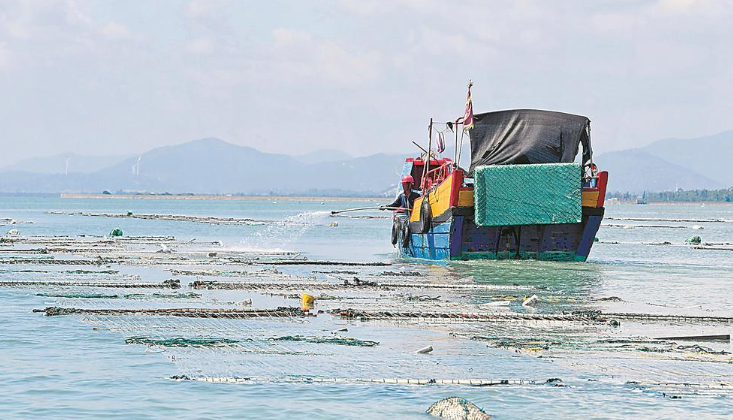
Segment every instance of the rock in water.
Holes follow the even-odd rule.
[[[427,413],[433,416],[447,420],[487,420],[493,418],[474,404],[464,398],[458,397],[449,397],[436,402],[427,411]]]

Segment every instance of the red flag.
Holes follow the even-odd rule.
[[[463,130],[469,130],[474,127],[474,117],[472,103],[471,88],[473,84],[470,80],[468,87],[468,91],[465,109],[463,120]]]
[[[445,150],[445,144],[444,133],[442,132],[438,132],[437,143],[437,152],[442,154]]]

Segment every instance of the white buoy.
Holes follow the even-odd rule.
[[[415,352],[418,354],[427,354],[432,352],[433,351],[433,347],[431,345],[420,349]]]

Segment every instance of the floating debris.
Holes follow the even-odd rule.
[[[344,286],[348,286],[363,287],[363,286],[370,287],[377,287],[378,285],[376,282],[372,281],[364,281],[357,277],[354,277],[352,282],[351,282],[347,279],[346,278],[343,282]]]
[[[597,302],[622,302],[624,301],[620,298],[616,296],[612,296],[608,297],[604,297],[593,299]]]
[[[727,355],[731,353],[723,350],[715,350],[708,347],[701,346],[697,344],[691,345],[673,345],[665,347],[654,347],[644,346],[636,348],[637,351],[651,353],[659,353],[682,352],[694,353],[704,355]]]
[[[530,297],[528,297],[523,300],[522,306],[527,307],[535,305],[537,303],[538,299],[537,295],[533,295]]]
[[[702,241],[700,236],[696,235],[695,235],[686,239],[685,242],[688,244],[692,244],[697,245],[701,244]]]
[[[727,355],[731,353],[727,351],[723,350],[717,351],[708,347],[698,345],[697,343],[692,345],[678,346],[674,349],[677,350],[694,353],[716,355]]]
[[[479,340],[492,341],[494,346],[498,348],[511,349],[519,349],[527,351],[537,351],[548,350],[553,346],[564,344],[562,342],[555,340],[529,339],[519,338],[507,338],[495,339],[473,335],[472,340]]]

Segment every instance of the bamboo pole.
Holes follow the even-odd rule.
[[[426,177],[429,170],[431,158],[432,148],[432,134],[433,118],[430,118],[430,121],[428,129],[428,138],[429,142],[428,145],[427,158],[424,166],[422,179],[421,180],[421,185],[422,195],[424,196],[426,195],[426,191],[425,187],[426,183]]]

